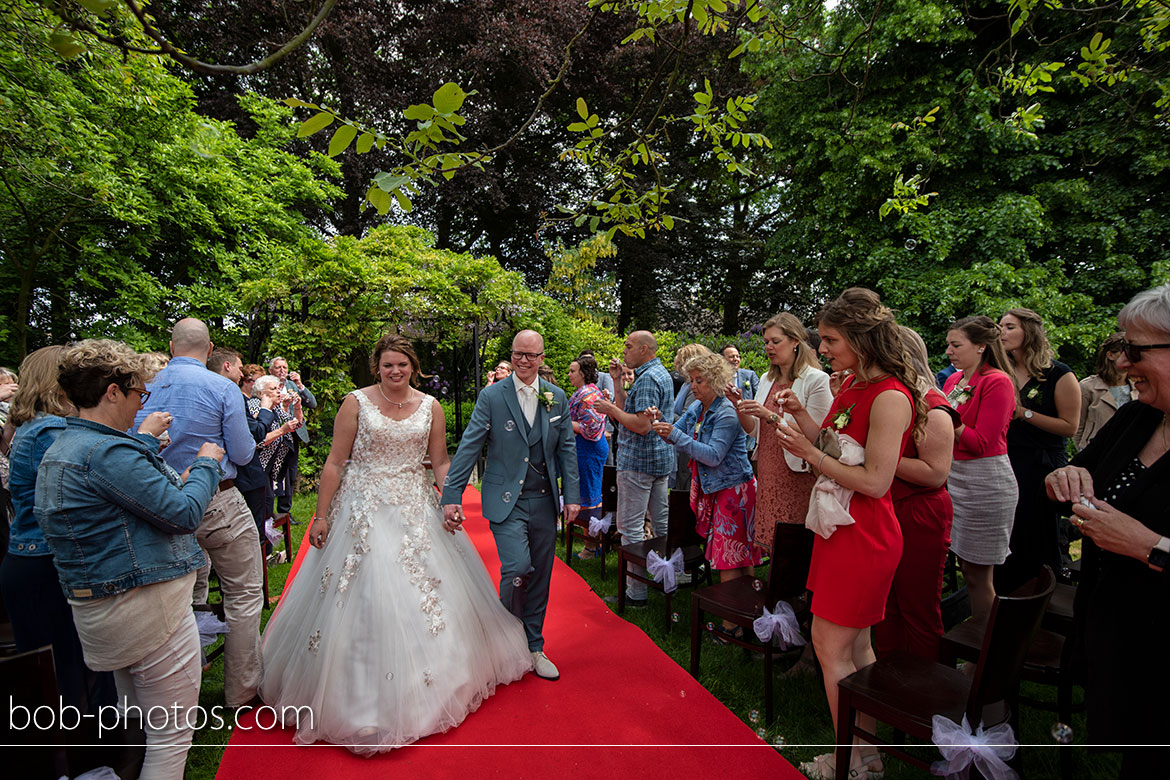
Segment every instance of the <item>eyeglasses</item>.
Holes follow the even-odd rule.
[[[511,354],[513,360],[516,361],[523,359],[532,363],[545,354],[544,352],[540,352],[536,353],[528,352],[513,351]]]
[[[1119,348],[1130,363],[1139,363],[1142,359],[1142,353],[1147,350],[1170,348],[1170,343],[1141,345],[1122,340],[1119,345]]]
[[[144,405],[150,396],[152,392],[143,388],[130,387],[125,390],[126,395],[130,392],[135,392],[139,394],[139,399],[140,405]]]

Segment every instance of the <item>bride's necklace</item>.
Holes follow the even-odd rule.
[[[376,386],[379,392],[386,401],[391,404],[396,406],[400,410],[407,404],[413,400],[413,396],[407,398],[407,400],[403,402],[396,402],[389,398],[383,391],[381,387],[381,382],[379,381]]]

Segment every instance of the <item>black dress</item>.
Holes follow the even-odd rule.
[[[1039,573],[1042,566],[1047,565],[1059,576],[1062,568],[1059,550],[1057,509],[1047,498],[1043,483],[1046,476],[1054,470],[1067,464],[1067,438],[1043,431],[1024,419],[1013,419],[1007,433],[1008,456],[1017,481],[1019,496],[1009,545],[1010,553],[1006,561],[995,569],[995,586],[997,593],[1008,594]],[[1071,368],[1054,360],[1041,381],[1032,379],[1020,389],[1020,405],[1039,414],[1052,417],[1058,416],[1055,397],[1056,384]]]
[[[1156,572],[1141,561],[1101,550],[1087,536],[1083,543],[1082,576],[1074,604],[1080,662],[1084,664],[1089,743],[1121,745],[1163,745],[1170,730],[1170,709],[1166,705],[1170,684],[1165,674],[1166,650],[1170,643],[1170,571]],[[1092,472],[1095,494],[1161,535],[1170,536],[1170,455],[1164,455],[1148,468],[1134,461],[1162,420],[1163,412],[1136,401],[1124,406],[1072,463]]]

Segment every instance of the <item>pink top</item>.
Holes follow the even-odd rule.
[[[966,460],[1007,454],[1006,434],[1016,408],[1016,396],[1013,382],[1007,374],[997,369],[985,367],[981,372],[976,372],[969,385],[970,398],[960,403],[952,392],[964,376],[960,371],[949,376],[944,386],[944,391],[958,412],[964,428],[956,439],[954,447],[954,460]]]

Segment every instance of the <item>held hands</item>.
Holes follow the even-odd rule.
[[[211,442],[204,442],[199,449],[196,457],[209,457],[219,461],[223,459],[225,452],[223,448],[216,444]]]
[[[1055,470],[1046,477],[1044,482],[1046,491],[1049,498],[1055,501],[1076,503],[1083,498],[1090,500],[1094,499],[1092,476],[1086,469],[1075,466],[1066,466]]]
[[[783,449],[792,454],[806,461],[815,464],[820,456],[819,452],[798,427],[789,425],[782,419],[777,423],[775,432]]]
[[[327,516],[316,516],[311,525],[308,532],[310,543],[315,547],[319,549],[323,547],[328,536],[330,528],[330,523]]]
[[[174,419],[171,414],[163,411],[149,413],[140,425],[138,432],[148,434],[158,438],[168,429]]]
[[[1119,511],[1100,499],[1092,501],[1074,502],[1072,506],[1074,516],[1069,520],[1102,549],[1145,562],[1151,550],[1159,541],[1160,535],[1133,517]]]
[[[457,504],[447,504],[442,507],[444,516],[443,523],[444,530],[453,535],[456,531],[460,529],[465,518],[461,506]]]
[[[791,388],[787,388],[777,392],[775,398],[782,411],[794,416],[794,417],[806,409],[795,393]]]

